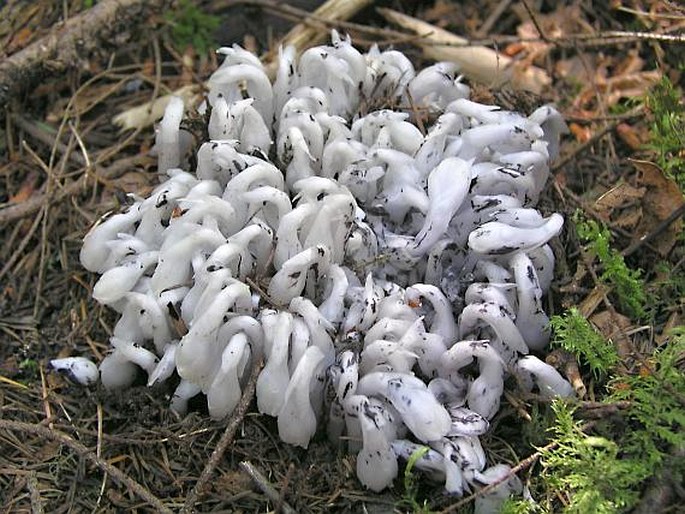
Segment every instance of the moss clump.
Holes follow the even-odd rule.
[[[196,4],[189,0],[180,0],[176,9],[166,14],[165,19],[171,30],[171,35],[174,45],[181,49],[191,46],[200,54],[206,53],[209,49],[213,49],[216,45],[213,34],[220,24],[220,18],[216,16],[203,13]]]
[[[553,345],[561,348],[573,354],[579,362],[587,364],[596,378],[606,375],[620,360],[615,346],[601,336],[576,308],[571,308],[563,315],[556,315],[551,318],[551,325],[554,331]]]
[[[665,75],[652,89],[646,97],[645,102],[651,114],[650,126],[650,141],[647,147],[656,153],[656,159],[658,164],[666,173],[671,178],[679,185],[681,191],[685,191],[685,106],[682,101],[682,91],[675,87]]]
[[[622,255],[611,246],[611,235],[608,229],[594,220],[587,220],[580,212],[576,212],[574,219],[578,235],[590,252],[598,258],[602,268],[600,279],[611,286],[622,310],[634,317],[641,318],[645,316],[646,293],[641,271],[629,269]]]

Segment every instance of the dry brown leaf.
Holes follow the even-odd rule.
[[[631,322],[629,318],[618,313],[606,310],[590,317],[589,320],[596,328],[601,335],[607,340],[614,343],[622,360],[625,360],[631,356],[632,352],[632,343],[626,334],[631,326]]]
[[[643,218],[635,232],[635,240],[653,231],[657,226],[685,203],[682,192],[676,183],[665,175],[662,169],[653,162],[630,159],[640,174],[637,180],[645,187],[646,191],[642,199]],[[666,256],[673,247],[683,227],[683,219],[677,219],[656,236],[652,243],[662,256]]]
[[[672,337],[672,330],[683,325],[683,317],[679,311],[672,312],[664,326],[662,332],[655,336],[655,340],[657,344],[661,345],[665,343]]]
[[[636,226],[641,217],[641,210],[639,205],[646,191],[646,188],[637,188],[627,183],[620,183],[615,186],[600,196],[594,203],[593,207],[602,218],[606,221],[613,220],[622,226],[632,228]]]
[[[648,135],[643,131],[638,130],[637,128],[626,123],[620,123],[616,128],[617,134],[622,141],[628,145],[631,149],[636,151],[641,149],[647,141]]]
[[[38,173],[30,173],[26,178],[21,186],[18,191],[14,195],[10,195],[9,200],[9,204],[17,204],[25,201],[29,199],[32,195],[35,190],[35,187],[37,183],[38,177]]]
[[[591,139],[592,135],[593,135],[591,127],[587,125],[584,126],[577,123],[569,123],[569,129],[579,143],[584,143]]]

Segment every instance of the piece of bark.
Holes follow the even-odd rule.
[[[416,45],[422,48],[425,57],[439,61],[449,61],[457,63],[460,67],[458,71],[470,79],[491,87],[500,87],[506,83],[515,89],[530,91],[539,95],[543,88],[551,84],[551,79],[545,70],[535,66],[526,66],[516,62],[509,57],[483,46],[471,45],[468,40],[436,26],[418,19],[387,8],[379,8],[378,12],[389,21],[413,32],[421,37],[414,41]]]
[[[93,7],[71,18],[64,23],[55,25],[47,35],[0,62],[0,118],[4,115],[5,109],[13,98],[34,87],[44,78],[59,73],[64,73],[68,68],[76,66],[88,58],[94,51],[112,49],[121,45],[123,39],[135,31],[136,26],[144,24],[153,13],[159,15],[173,4],[173,0],[102,0]]]

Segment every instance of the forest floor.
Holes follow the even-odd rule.
[[[477,492],[462,500],[443,495],[438,486],[410,471],[390,490],[378,495],[365,491],[356,479],[354,457],[336,451],[320,436],[306,451],[279,442],[275,421],[247,407],[225,422],[211,421],[199,404],[181,419],[168,408],[170,388],[138,386],[120,393],[78,386],[48,368],[50,358],[79,354],[98,362],[105,356],[116,315],[90,298],[97,277],[80,266],[78,257],[83,235],[103,214],[121,209],[129,192],[144,196],[156,183],[153,125],[143,120],[113,121],[117,115],[181,88],[192,98],[218,63],[213,48],[238,43],[258,53],[272,53],[285,33],[319,3],[315,1],[153,1],[136,16],[98,19],[72,48],[62,42],[71,22],[117,2],[10,0],[0,7],[0,86],[7,77],[6,63],[39,42],[58,41],[53,53],[36,68],[21,70],[9,89],[0,87],[0,352],[0,512],[148,512],[193,510],[205,512],[471,512]],[[570,125],[539,208],[545,213],[562,212],[567,220],[562,235],[552,243],[557,261],[554,283],[545,301],[555,329],[551,354],[547,356],[572,382],[580,398],[567,405],[509,391],[483,442],[489,461],[510,463],[535,500],[508,502],[506,512],[680,512],[685,502],[685,330],[685,257],[683,229],[685,174],[685,110],[682,89],[685,60],[685,9],[665,0],[568,1],[442,0],[416,2],[391,0],[372,2],[349,20],[309,20],[314,34],[324,37],[331,27],[349,33],[360,48],[393,45],[407,53],[419,69],[437,47],[386,19],[377,7],[391,8],[466,38],[470,45],[494,48],[522,74],[535,67],[541,79],[528,90],[473,83],[474,99],[527,113],[543,103],[554,103]],[[219,443],[231,445],[214,459],[209,458]],[[262,476],[250,476],[245,461]]]

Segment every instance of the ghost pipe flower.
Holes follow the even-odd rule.
[[[466,402],[470,409],[487,419],[491,419],[499,409],[500,399],[504,389],[504,363],[498,352],[486,341],[461,341],[454,344],[444,355],[444,372],[448,374],[459,370],[472,362],[474,358],[478,359],[480,376],[470,384],[466,398]]]
[[[317,346],[310,346],[299,361],[286,390],[283,405],[278,415],[278,423],[279,437],[285,442],[307,448],[311,439],[316,431],[317,423],[316,415],[311,403],[310,391],[317,371],[325,361],[325,355]]]
[[[534,350],[541,350],[548,344],[550,335],[549,328],[549,319],[542,309],[542,293],[535,269],[529,257],[523,253],[517,253],[509,261],[515,276],[518,308],[515,323],[528,347]]]
[[[290,380],[290,376],[287,364],[288,358],[288,345],[293,323],[293,316],[289,312],[283,311],[278,314],[278,318],[275,324],[273,337],[267,357],[266,364],[258,379],[256,387],[258,408],[260,412],[277,417],[282,408],[285,399],[285,395]]]
[[[183,101],[180,97],[172,96],[168,104],[161,122],[158,128],[156,139],[156,144],[158,156],[158,173],[161,175],[171,168],[177,168],[180,164],[181,157],[180,152],[179,127],[182,120],[184,109]]]
[[[543,245],[559,233],[563,224],[563,217],[555,212],[539,227],[522,228],[499,222],[491,222],[483,224],[469,235],[468,242],[470,248],[475,252],[486,255],[499,255],[510,254],[514,252],[531,250]]]
[[[444,408],[435,398],[420,379],[407,374],[388,372],[374,372],[366,375],[358,382],[357,392],[367,396],[376,395],[386,398],[397,411],[411,432],[420,440],[425,442],[438,439],[446,435],[449,431],[451,423],[449,415]]]
[[[438,287],[427,284],[416,284],[406,289],[405,295],[407,302],[411,305],[420,302],[420,298],[425,298],[431,305],[435,313],[434,318],[429,331],[440,335],[443,339],[446,346],[450,346],[455,340],[458,333],[458,329],[455,322],[451,306],[445,296]]]
[[[97,367],[93,362],[83,357],[66,357],[68,358],[52,359],[50,362],[51,367],[56,370],[67,373],[70,378],[82,385],[91,385],[97,382],[99,375]]]
[[[358,477],[364,486],[376,492],[380,491],[391,485],[398,472],[397,458],[394,453],[388,440],[383,431],[383,418],[370,409],[368,399],[360,409],[359,416],[363,441],[363,446],[357,456],[356,468]]]
[[[93,289],[93,298],[106,305],[110,305],[124,297],[127,293],[133,289],[140,279],[147,271],[152,266],[158,263],[159,256],[159,252],[155,251],[149,251],[139,255],[134,258],[106,271],[101,277],[95,285]]]
[[[241,397],[241,391],[240,380],[243,375],[250,356],[249,346],[247,336],[241,332],[232,337],[222,352],[220,365],[207,390],[207,400],[210,417],[214,419],[221,419],[231,413],[237,405]]]
[[[159,170],[165,181],[122,213],[103,220],[86,235],[80,257],[85,268],[101,274],[92,295],[121,314],[110,342],[113,349],[100,364],[100,379],[108,390],[131,386],[145,369],[148,384],[165,390],[177,382],[170,408],[184,415],[190,399],[203,393],[211,417],[220,419],[234,410],[250,363],[265,359],[256,387],[257,409],[277,418],[280,437],[305,448],[322,422],[335,443],[345,436],[349,451],[358,452],[357,473],[363,484],[375,492],[389,486],[397,473],[396,453],[406,459],[418,446],[404,437],[429,443],[430,451],[417,461],[417,469],[429,469],[450,494],[462,494],[475,484],[490,481],[479,436],[487,431],[503,393],[505,368],[528,390],[537,386],[543,396],[571,394],[568,383],[538,358],[524,357],[529,347],[541,353],[549,340],[541,301],[553,278],[554,257],[547,242],[560,231],[564,220],[557,213],[545,218],[535,208],[566,125],[554,109],[546,105],[528,116],[468,101],[468,87],[460,83],[454,64],[438,63],[417,73],[402,52],[373,48],[363,56],[348,39],[334,32],[331,45],[307,49],[298,60],[294,48],[281,49],[276,81],[272,86],[259,59],[236,45],[218,50],[226,58],[208,82],[208,141],[199,141],[194,172],[180,169],[188,146],[180,126],[185,107],[179,99],[172,99],[156,134]],[[420,131],[409,114],[390,107],[410,104],[431,114]],[[477,376],[466,367],[477,360]],[[57,366],[75,366],[73,359]]]
[[[558,397],[570,397],[574,395],[574,390],[571,384],[560,375],[557,370],[553,367],[534,356],[530,355],[519,360],[515,365],[513,370],[526,392],[531,392],[534,386],[538,386],[541,396],[548,398]]]

